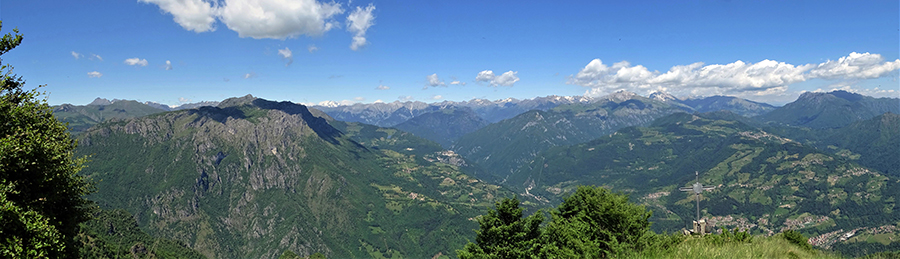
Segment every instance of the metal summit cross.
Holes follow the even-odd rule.
[[[682,187],[678,189],[685,192],[692,191],[696,196],[697,215],[695,223],[694,221],[695,227],[695,232],[705,233],[705,222],[701,222],[700,217],[700,208],[699,204],[700,200],[700,194],[704,191],[712,190],[716,187],[713,186],[703,186],[699,181],[699,172],[695,171],[696,177],[696,182],[690,187]]]

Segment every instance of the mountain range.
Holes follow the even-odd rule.
[[[361,122],[378,126],[387,127],[395,126],[412,118],[423,114],[447,109],[468,108],[483,119],[491,123],[510,118],[527,111],[534,110],[546,110],[563,104],[582,103],[590,102],[590,98],[578,96],[571,97],[567,96],[549,96],[530,99],[520,100],[513,98],[492,101],[484,99],[475,99],[460,102],[448,101],[428,104],[423,102],[415,101],[384,103],[379,103],[344,105],[333,103],[329,105],[316,105],[311,107],[321,110],[338,120],[352,122]]]
[[[694,197],[676,190],[692,183],[697,171],[703,184],[717,187],[702,196],[703,215],[718,228],[740,227],[765,236],[792,228],[812,237],[815,245],[852,253],[863,244],[872,251],[900,247],[897,215],[894,206],[900,187],[896,156],[900,156],[900,117],[891,109],[900,109],[900,99],[859,96],[843,92],[805,94],[782,108],[723,96],[679,99],[660,92],[647,97],[620,91],[600,98],[550,96],[531,100],[478,100],[428,104],[413,102],[312,108],[288,102],[273,102],[249,96],[227,99],[213,106],[167,111],[134,101],[96,101],[93,105],[57,107],[55,112],[62,121],[77,116],[92,118],[80,128],[78,153],[94,160],[81,172],[97,182],[98,192],[90,197],[106,210],[123,209],[132,215],[140,229],[154,237],[164,237],[174,249],[185,246],[209,258],[274,258],[289,251],[303,256],[319,253],[335,258],[356,257],[447,257],[472,238],[476,218],[500,198],[519,196],[529,210],[553,207],[577,185],[596,185],[631,194],[631,199],[653,210],[656,231],[675,231],[686,226],[694,216]],[[127,223],[128,216],[119,211],[114,220]],[[796,120],[819,109],[814,120]],[[830,116],[831,111],[842,111],[841,116]]]
[[[581,143],[609,134],[623,127],[648,124],[655,119],[672,113],[687,111],[685,107],[643,97],[626,91],[604,97],[589,103],[580,103],[558,106],[547,111],[534,110],[523,113],[515,117],[495,123],[459,138],[451,149],[472,161],[480,164],[484,169],[500,179],[505,178],[523,163],[531,160],[537,154],[551,147]]]
[[[116,99],[110,100],[103,98],[98,98],[86,105],[80,105],[64,104],[52,107],[54,115],[61,121],[67,123],[71,132],[75,133],[79,133],[98,123],[110,120],[134,118],[167,111],[171,111],[195,108],[206,106],[215,106],[219,102],[203,102],[183,104],[182,105],[173,107],[153,102],[146,102],[142,103],[134,100],[124,100]]]

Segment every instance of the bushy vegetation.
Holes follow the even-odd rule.
[[[180,241],[153,237],[140,229],[131,214],[124,210],[116,209],[114,210],[98,210],[93,214],[93,218],[81,225],[81,231],[77,238],[80,248],[80,258],[179,258],[198,259],[206,257],[190,248]]]
[[[797,231],[793,230],[787,230],[781,233],[783,238],[791,243],[806,249],[812,249],[812,247],[808,242],[808,238],[806,237],[801,233]]]
[[[478,219],[480,227],[476,232],[476,239],[457,251],[460,258],[841,258],[836,255],[813,249],[799,232],[789,231],[785,234],[771,237],[755,237],[740,229],[724,230],[719,234],[685,236],[681,234],[659,234],[651,231],[649,219],[651,212],[641,206],[628,202],[627,196],[598,187],[579,186],[575,193],[567,197],[564,202],[551,212],[551,221],[544,224],[544,213],[539,211],[525,218],[518,199],[505,199],[496,203],[496,207]]]
[[[519,199],[505,199],[496,203],[496,210],[490,209],[487,214],[477,219],[481,227],[477,232],[476,243],[468,243],[463,250],[458,251],[460,258],[482,258],[494,256],[498,258],[525,258],[538,253],[542,245],[540,238],[542,237],[540,226],[543,220],[543,215],[537,213],[523,219],[523,208],[519,208]]]
[[[701,238],[685,238],[682,242],[668,250],[646,250],[639,253],[629,254],[621,258],[683,258],[687,259],[706,258],[784,258],[789,259],[816,258],[843,258],[838,255],[823,251],[806,249],[796,245],[781,238],[773,237],[761,237],[757,236],[745,241],[734,240],[722,242],[721,235],[712,234]]]
[[[461,258],[602,258],[633,253],[649,249],[665,250],[680,242],[680,237],[657,234],[649,230],[650,224],[649,219],[651,212],[640,206],[628,202],[627,196],[611,192],[603,188],[580,186],[577,191],[550,213],[552,221],[543,225],[544,213],[540,211],[524,218],[518,199],[506,199],[496,203],[496,207],[478,219],[480,225],[475,242],[467,244],[463,249],[457,251]]]
[[[12,66],[3,63],[0,79],[0,257],[13,258],[74,258],[78,256],[78,248],[73,238],[78,233],[78,224],[88,219],[90,202],[82,197],[92,190],[92,186],[78,173],[86,159],[76,157],[73,152],[77,142],[69,136],[65,125],[56,120],[46,100],[38,99],[39,95],[36,89],[24,90],[24,80],[12,73]],[[0,55],[7,53],[22,42],[23,36],[14,29],[12,34],[5,34],[0,41]]]

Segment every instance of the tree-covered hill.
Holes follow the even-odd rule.
[[[736,97],[728,96],[711,96],[709,97],[689,98],[684,100],[680,100],[680,102],[691,107],[696,112],[703,113],[721,111],[729,111],[742,116],[746,116],[750,117],[765,114],[777,108],[769,104],[756,102]]]
[[[247,96],[225,100],[218,106],[172,112],[100,124],[81,136],[79,154],[91,154],[91,165],[82,173],[98,183],[98,193],[89,197],[105,208],[123,208],[134,214],[139,226],[154,236],[165,237],[183,242],[210,258],[275,258],[288,250],[304,257],[319,252],[330,258],[396,256],[418,258],[449,254],[467,241],[463,234],[476,226],[471,219],[499,198],[515,194],[461,172],[458,155],[442,151],[439,145],[397,130],[356,123],[337,122],[318,111],[288,102],[273,102]]]
[[[774,234],[786,229],[797,229],[811,237],[817,246],[830,247],[842,241],[842,236],[887,234],[900,236],[897,229],[900,216],[894,208],[900,192],[900,180],[873,169],[860,166],[851,160],[838,155],[832,155],[736,121],[712,120],[689,114],[679,113],[659,119],[649,127],[629,127],[587,143],[553,148],[540,154],[518,174],[510,177],[507,184],[537,199],[554,203],[580,185],[597,185],[630,193],[633,200],[647,205],[655,212],[652,220],[658,230],[675,230],[688,226],[694,214],[693,196],[677,190],[694,182],[694,171],[699,172],[702,184],[717,187],[702,195],[702,215],[718,227],[742,227],[758,234]]]
[[[866,120],[888,112],[900,115],[900,98],[877,98],[844,91],[834,91],[826,93],[808,92],[803,94],[795,101],[787,104],[770,112],[757,117],[760,121],[781,123],[786,125],[799,126],[817,129],[840,128],[861,120]]]
[[[900,115],[889,112],[867,120],[855,122],[845,127],[830,132],[821,139],[819,146],[824,146],[820,149],[830,150],[836,152],[840,155],[855,159],[859,163],[900,178],[900,140]]]
[[[486,126],[490,123],[483,119],[476,114],[469,108],[459,108],[457,109],[447,109],[435,112],[428,113],[417,116],[394,126],[395,128],[412,133],[418,136],[431,140],[440,144],[445,147],[450,147],[457,139],[466,134],[471,133]]]

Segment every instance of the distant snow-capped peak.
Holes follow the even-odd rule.
[[[619,102],[629,100],[639,96],[638,94],[624,90],[620,90],[618,91],[602,97],[596,99],[605,99],[607,100]]]
[[[323,101],[319,103],[318,102],[318,106],[320,106],[332,108],[340,106],[340,103],[334,101],[330,101],[330,100],[328,101]]]
[[[649,98],[652,99],[660,101],[676,101],[680,100],[680,99],[672,95],[662,91],[657,91],[650,94]]]

